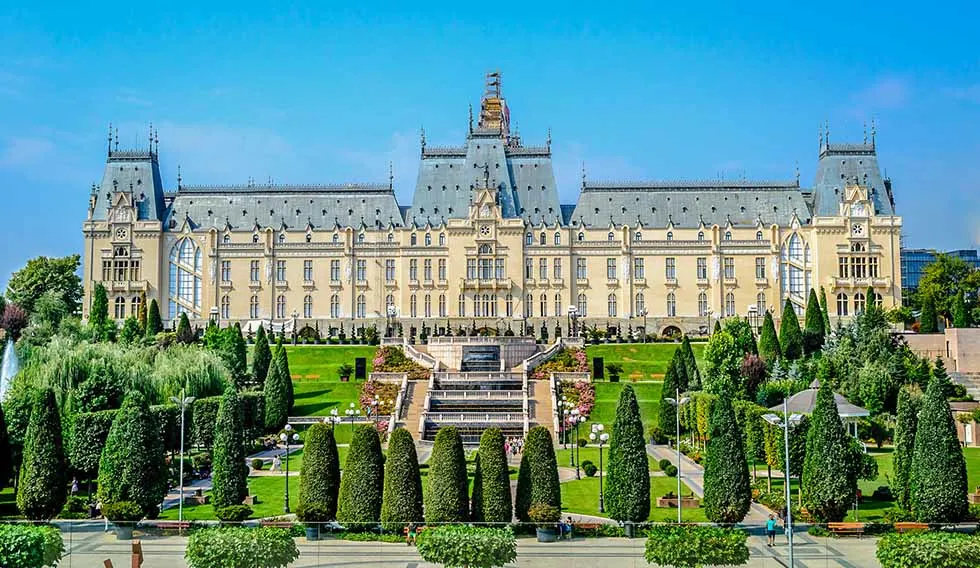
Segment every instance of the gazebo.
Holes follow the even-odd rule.
[[[812,414],[816,404],[816,398],[820,383],[815,379],[807,389],[792,395],[786,402],[786,409],[791,414],[795,413],[808,415]],[[854,437],[858,436],[857,428],[859,419],[871,415],[868,410],[853,404],[840,394],[833,393],[840,417]],[[773,412],[783,412],[783,405],[779,404],[770,408]]]

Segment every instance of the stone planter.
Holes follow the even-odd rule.
[[[307,541],[319,541],[319,526],[305,526],[305,536]]]
[[[114,525],[114,529],[116,536],[117,540],[132,540],[133,536],[133,532],[134,528],[132,524],[128,524],[124,525]]]
[[[549,543],[556,542],[558,537],[557,530],[554,528],[547,528],[537,527],[536,532],[537,542]]]
[[[657,499],[656,504],[657,508],[677,508],[677,498],[666,498],[662,497]],[[686,497],[681,499],[681,508],[697,508],[700,504],[700,500],[695,498],[688,498]]]

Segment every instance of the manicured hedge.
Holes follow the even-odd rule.
[[[679,568],[698,568],[702,566],[731,565],[741,565],[748,563],[749,555],[747,544],[748,534],[741,530],[708,526],[686,525],[656,525],[648,531],[644,558],[648,563]]]
[[[980,565],[980,536],[932,531],[921,533],[888,533],[879,540],[876,553],[877,558],[883,568],[974,568]]]

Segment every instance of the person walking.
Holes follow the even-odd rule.
[[[766,523],[766,532],[768,541],[767,546],[771,547],[775,545],[775,541],[777,521],[774,514],[770,514],[768,519]]]

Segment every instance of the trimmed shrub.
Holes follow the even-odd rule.
[[[647,520],[650,510],[650,483],[644,433],[636,397],[632,386],[626,384],[620,393],[609,446],[609,460],[606,465],[605,496],[606,507],[610,517],[620,521],[642,522]]]
[[[417,549],[424,562],[448,566],[467,566],[475,568],[490,568],[501,567],[517,559],[516,540],[512,531],[508,528],[484,528],[459,525],[450,525],[428,528],[417,536]]]
[[[461,438],[457,429],[451,425],[439,429],[435,439],[431,458],[425,497],[425,523],[443,523],[466,522],[469,518],[468,486],[466,464]]]
[[[513,518],[513,506],[507,458],[504,448],[504,438],[500,430],[496,428],[488,428],[481,436],[479,449],[480,465],[480,482],[482,493],[482,508],[480,514],[480,521],[488,523],[510,523]]]
[[[782,357],[788,360],[792,360],[799,359],[803,354],[803,336],[797,316],[792,302],[787,298],[784,305],[780,324],[779,343],[782,353]]]
[[[392,433],[389,441],[387,457],[385,461],[385,470],[381,519],[383,528],[388,531],[399,531],[410,522],[419,523],[423,522],[423,493],[417,454],[414,439],[406,428],[397,428]]]
[[[272,355],[267,335],[261,324],[255,334],[255,344],[253,350],[252,365],[251,370],[253,380],[261,391],[264,387],[264,383],[266,379],[271,361]]]
[[[955,424],[944,392],[948,379],[935,377],[930,382],[922,399],[915,436],[915,441],[910,480],[911,508],[919,522],[938,523],[958,522],[964,518],[968,509],[966,497],[968,491],[965,460],[957,436]]]
[[[67,467],[62,441],[62,425],[53,389],[47,388],[40,391],[35,399],[24,439],[23,451],[16,500],[18,508],[25,517],[32,520],[50,520],[62,510],[67,496]]]
[[[515,505],[515,514],[521,522],[529,522],[529,510],[532,504],[545,504],[560,508],[561,497],[557,463],[551,436],[548,430],[540,425],[530,429],[526,437],[518,475]]]
[[[244,448],[242,409],[238,394],[234,387],[229,387],[221,398],[215,426],[215,436],[213,453],[212,490],[211,494],[213,507],[217,511],[242,504],[248,493],[246,458]]]
[[[223,527],[202,529],[191,532],[185,551],[185,560],[190,568],[284,568],[299,558],[299,552],[290,532],[284,529],[265,527],[254,528]]]
[[[923,532],[891,533],[885,535],[878,541],[876,553],[877,558],[883,568],[969,568],[980,566],[980,537],[964,534],[930,531]]]
[[[0,566],[7,568],[27,568],[54,567],[62,557],[65,551],[61,534],[57,528],[50,526],[12,525],[0,525]]]
[[[911,470],[915,444],[915,439],[920,403],[920,397],[913,395],[909,387],[901,387],[898,393],[897,414],[894,437],[893,472],[891,487],[897,506],[906,511],[911,509],[911,491],[910,484]]]
[[[298,516],[302,522],[326,522],[336,519],[338,495],[340,484],[340,465],[333,427],[325,424],[313,424],[304,434],[304,459],[300,475],[299,505]]]
[[[850,437],[847,433],[839,416],[837,406],[829,382],[824,382],[817,393],[815,409],[811,415],[802,474],[802,503],[814,518],[823,522],[837,522],[842,520],[854,502],[857,488],[857,472],[853,466],[860,456],[855,456]]]
[[[711,407],[708,429],[708,439],[704,463],[704,497],[702,505],[709,520],[716,523],[737,523],[743,520],[749,509],[751,502],[751,488],[747,463],[741,433],[737,424],[731,398],[722,394]]]
[[[380,441],[376,428],[372,425],[360,425],[354,431],[340,484],[337,519],[351,531],[367,530],[379,523],[383,491],[384,457],[381,451]]]
[[[679,568],[699,568],[703,566],[732,565],[743,565],[749,561],[749,549],[747,545],[748,534],[742,530],[709,526],[685,525],[655,525],[648,531],[644,557],[648,563]]]

